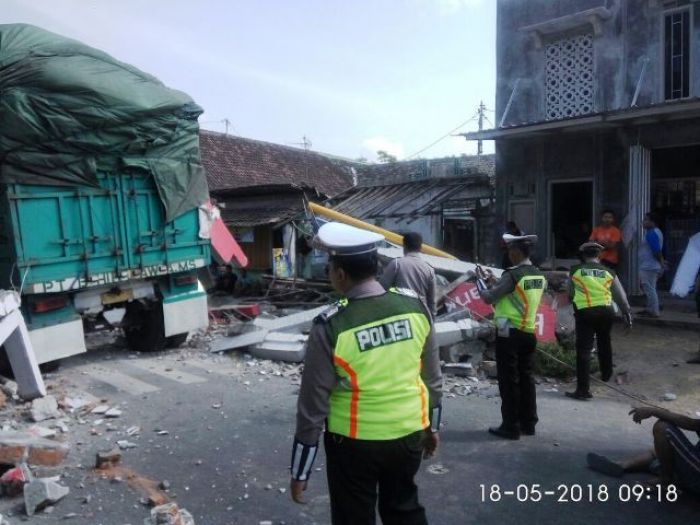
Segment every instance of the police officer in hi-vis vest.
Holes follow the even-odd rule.
[[[570,295],[574,308],[576,325],[577,387],[574,392],[566,392],[566,396],[579,400],[587,400],[591,398],[590,387],[590,358],[595,336],[602,381],[608,381],[612,375],[613,369],[612,350],[610,334],[614,317],[613,300],[622,311],[627,326],[631,327],[632,321],[631,310],[624,290],[614,271],[600,262],[599,257],[605,247],[594,242],[586,242],[580,246],[581,264],[570,269]]]
[[[425,510],[419,503],[414,478],[423,457],[432,455],[437,448],[440,419],[442,379],[438,352],[429,312],[414,292],[402,290],[385,291],[375,278],[377,270],[377,243],[383,240],[383,236],[338,223],[327,223],[319,229],[313,245],[329,252],[329,277],[334,288],[344,296],[343,300],[316,319],[310,333],[298,403],[296,432],[293,447],[291,471],[291,494],[294,501],[300,503],[311,472],[321,433],[325,424],[324,442],[332,521],[334,525],[374,525],[377,506],[384,525],[427,524]]]
[[[509,258],[513,266],[507,269],[497,282],[491,274],[487,279],[477,279],[477,285],[481,296],[486,303],[495,305],[495,320],[497,331],[496,348],[497,374],[501,403],[502,422],[500,426],[489,428],[490,433],[503,438],[517,440],[522,434],[533,435],[538,421],[535,384],[533,373],[536,346],[535,329],[536,314],[546,285],[546,278],[529,260],[530,248],[538,240],[536,235],[517,236],[506,234],[502,237],[506,244]]]

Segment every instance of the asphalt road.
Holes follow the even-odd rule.
[[[149,510],[140,501],[145,494],[127,483],[104,479],[92,470],[95,452],[112,448],[117,440],[127,439],[138,446],[124,452],[122,466],[156,482],[168,480],[171,484],[170,496],[194,515],[197,525],[258,524],[267,520],[277,524],[329,524],[323,453],[319,455],[305,506],[293,505],[286,490],[297,387],[291,377],[274,377],[275,368],[268,363],[252,366],[232,356],[213,357],[203,352],[172,352],[159,356],[130,356],[125,352],[107,348],[68,360],[55,378],[57,391],[86,392],[124,410],[121,418],[95,426],[98,416],[88,416],[71,427],[72,450],[62,481],[71,488],[71,493],[49,513],[21,520],[29,524],[65,522],[77,525],[141,525]],[[499,398],[486,396],[495,389],[486,387],[484,395],[446,398],[441,452],[436,459],[423,464],[418,481],[431,524],[512,523],[528,524],[551,523],[681,524],[697,518],[700,505],[686,497],[670,504],[647,500],[625,502],[630,493],[621,484],[644,480],[644,476],[623,480],[602,477],[584,467],[586,451],[595,451],[617,457],[650,447],[651,422],[635,426],[628,417],[629,403],[619,398],[600,398],[586,403],[567,400],[560,392],[544,392],[543,384],[539,393],[540,423],[537,436],[514,442],[501,441],[488,435],[485,428],[499,422]],[[21,499],[0,499],[0,514],[15,514],[11,522],[20,522]],[[540,501],[517,501],[518,484],[523,498],[538,499],[536,493],[522,488],[538,485],[543,494]],[[595,497],[607,490],[607,502],[589,502],[589,484]],[[498,485],[502,494],[500,501],[490,501],[491,486]],[[126,428],[140,426],[140,434],[127,437]],[[579,489],[570,487],[576,484],[582,486],[581,502],[577,502]]]

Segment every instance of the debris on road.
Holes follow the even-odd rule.
[[[30,416],[34,422],[39,422],[60,417],[61,413],[59,412],[57,400],[52,396],[47,396],[39,398],[33,400],[30,411]]]
[[[122,455],[121,451],[115,448],[107,452],[100,452],[96,454],[96,461],[95,468],[102,469],[115,465],[121,461]]]
[[[156,507],[152,509],[150,518],[144,521],[144,525],[195,525],[193,517],[187,510],[179,508],[177,504],[173,503],[168,503]]]
[[[15,431],[0,431],[0,463],[12,465],[17,465],[25,462],[30,465],[35,466],[57,466],[64,460],[69,451],[68,446],[62,443],[56,441],[34,436],[28,433]]]
[[[24,486],[24,498],[26,513],[30,516],[50,505],[55,504],[69,494],[70,489],[49,479],[37,479],[31,481]]]

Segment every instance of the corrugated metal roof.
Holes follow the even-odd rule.
[[[224,200],[225,206],[221,211],[223,221],[230,226],[247,227],[279,223],[288,221],[304,211],[303,193],[280,193],[261,195],[254,195],[231,197]]]
[[[486,198],[490,197],[491,190],[487,176],[477,177],[440,178],[408,183],[379,186],[359,187],[352,188],[332,199],[328,204],[336,211],[360,218],[397,217],[410,217],[430,214],[450,201],[468,198]],[[420,205],[416,204],[418,196],[422,196],[433,193],[427,202],[423,200]]]

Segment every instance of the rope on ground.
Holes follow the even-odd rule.
[[[589,374],[590,379],[594,382],[615,391],[624,396],[651,407],[663,410],[665,409],[635,394],[626,391],[616,386],[603,381]],[[577,368],[557,358],[540,348],[537,348],[537,351],[575,373]],[[494,322],[486,317],[468,309],[470,316],[476,316],[480,322],[486,323],[495,328]],[[460,304],[451,298],[446,296],[445,298],[456,304]]]

